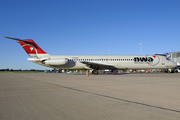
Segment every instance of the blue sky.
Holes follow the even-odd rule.
[[[152,54],[169,52],[180,51],[180,0],[0,0],[0,35],[24,39],[33,39],[45,52],[52,54],[63,54],[73,55],[77,54],[100,55],[107,55],[110,48],[112,55],[124,55],[126,54],[131,55],[136,55],[140,54],[140,47],[139,43],[143,43],[142,48],[142,53],[148,55]],[[1,44],[0,51],[0,69],[8,68],[17,69],[48,69],[29,61],[26,59],[29,57],[19,44],[12,40],[6,39],[1,37],[0,40]]]

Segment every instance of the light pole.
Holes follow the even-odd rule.
[[[110,49],[108,50],[109,52],[109,56],[110,54]]]
[[[142,55],[142,43],[139,43],[140,47],[140,55]]]

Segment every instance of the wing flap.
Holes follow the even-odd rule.
[[[104,63],[100,63],[85,61],[80,62],[82,63],[89,67],[93,69],[100,69],[98,70],[103,69],[118,69],[111,64]]]

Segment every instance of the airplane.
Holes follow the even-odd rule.
[[[92,74],[98,74],[98,70],[103,70],[107,69],[114,70],[120,70],[141,69],[171,69],[176,68],[177,64],[169,59],[169,58],[162,54],[148,55],[52,55],[45,52],[31,39],[22,39],[14,38],[3,36],[5,38],[16,40],[22,47],[27,53],[30,57],[27,60],[44,66],[57,69],[72,70],[92,70]]]

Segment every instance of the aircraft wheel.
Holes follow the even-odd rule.
[[[168,69],[168,73],[172,73],[172,69]]]
[[[93,70],[92,73],[93,74],[97,75],[98,73],[98,71],[97,70]]]
[[[98,71],[96,69],[95,74],[96,75],[98,75]]]

